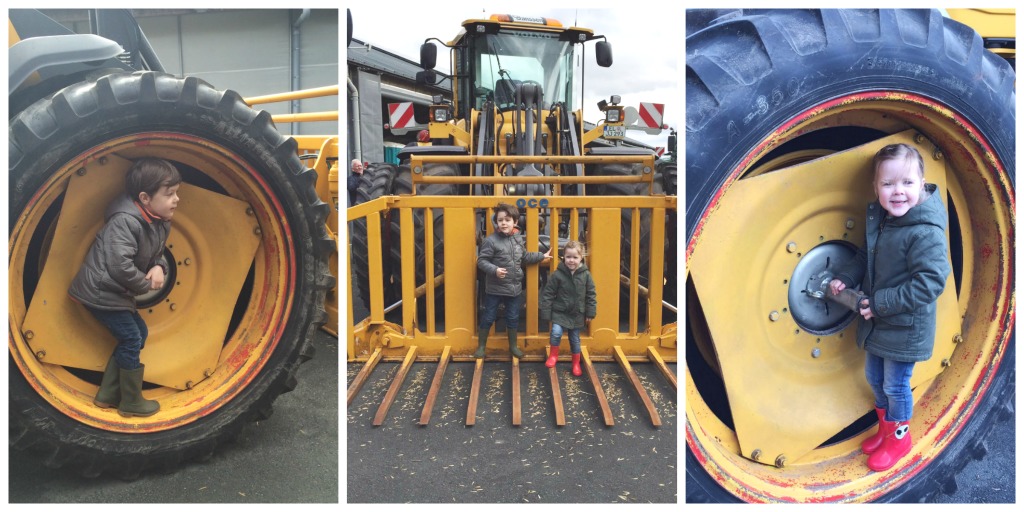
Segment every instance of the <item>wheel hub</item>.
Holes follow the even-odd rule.
[[[840,265],[854,256],[856,251],[850,244],[837,241],[830,241],[816,246],[800,259],[793,271],[788,292],[788,301],[792,316],[797,325],[809,333],[827,335],[841,331],[851,323],[854,317],[854,313],[826,300],[823,293]]]

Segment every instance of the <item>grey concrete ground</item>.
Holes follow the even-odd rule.
[[[171,474],[147,474],[132,482],[106,477],[87,479],[65,471],[48,469],[21,452],[10,452],[9,457],[9,503],[337,503],[339,475],[338,438],[338,385],[339,363],[337,338],[320,331],[313,340],[318,354],[299,369],[299,387],[275,401],[273,415],[267,420],[249,425],[234,444],[222,447],[206,462],[188,464]]]
[[[1006,421],[997,422],[987,441],[988,455],[980,461],[971,460],[957,476],[958,490],[953,494],[939,496],[935,503],[1015,503],[1016,480],[1015,453],[1015,428],[1016,416]]]
[[[615,426],[605,427],[588,381],[571,376],[567,362],[558,365],[567,425],[556,427],[547,368],[541,363],[521,364],[522,426],[512,427],[510,363],[488,362],[482,379],[476,426],[464,426],[473,372],[473,363],[450,363],[429,426],[417,425],[437,364],[414,363],[383,426],[374,428],[371,423],[398,367],[398,363],[380,363],[347,412],[347,503],[677,503],[677,417],[676,392],[650,363],[632,365],[659,412],[663,425],[656,429],[622,371],[613,362],[596,365],[614,416]],[[349,365],[347,381],[351,382],[362,365]]]

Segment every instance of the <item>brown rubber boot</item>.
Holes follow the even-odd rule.
[[[485,350],[487,339],[489,332],[489,328],[485,329],[481,328],[478,334],[478,349],[474,352],[473,357],[477,359],[481,359],[485,357]]]
[[[133,370],[119,369],[121,395],[121,399],[118,409],[120,415],[126,417],[136,416],[141,417],[148,417],[158,412],[160,405],[158,401],[143,399],[142,392],[143,375],[145,366],[142,365],[138,368]]]
[[[522,358],[524,354],[517,346],[517,331],[510,329],[507,331],[509,343],[509,349],[512,355],[517,358]]]
[[[117,408],[121,400],[119,380],[119,368],[113,356],[111,356],[109,360],[102,378],[101,383],[93,401],[94,405],[101,408]]]

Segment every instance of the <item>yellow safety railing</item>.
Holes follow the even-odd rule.
[[[316,172],[317,180],[315,187],[318,197],[335,211],[339,211],[339,192],[338,137],[336,133],[326,135],[292,135],[297,144],[297,153],[307,166]],[[335,85],[283,93],[252,97],[242,99],[250,106],[321,97],[337,96],[340,88]],[[338,110],[322,112],[295,114],[280,114],[271,116],[275,123],[327,121],[338,121]],[[338,297],[337,290],[328,291],[325,301],[325,308],[328,318],[322,329],[336,335],[339,322],[337,301]],[[338,237],[338,215],[329,215],[326,222],[328,233],[336,242]],[[331,255],[330,268],[333,275],[338,276],[338,257],[336,252]]]
[[[365,361],[380,348],[385,358],[400,358],[406,353],[400,348],[415,344],[417,360],[437,360],[447,345],[456,360],[469,360],[476,345],[478,294],[476,261],[478,238],[482,236],[480,218],[490,219],[498,202],[516,203],[527,212],[519,224],[526,234],[526,250],[538,251],[543,218],[556,234],[558,221],[567,210],[569,240],[577,239],[583,217],[588,227],[583,240],[588,254],[586,261],[597,287],[598,315],[580,337],[595,361],[614,361],[616,349],[637,360],[648,360],[652,350],[667,362],[676,361],[676,322],[664,322],[665,313],[675,314],[674,303],[665,304],[663,294],[666,279],[675,279],[675,274],[665,276],[666,238],[675,234],[666,232],[667,215],[676,211],[676,196],[422,196],[385,196],[347,209],[348,223],[365,222],[366,248],[350,246],[350,251],[365,250],[360,260],[367,262],[366,319],[354,319],[352,277],[348,281],[348,360]],[[518,336],[527,361],[543,359],[549,336],[539,317],[540,267],[526,266],[525,332]],[[400,223],[399,238],[388,243],[401,245],[402,261],[392,262],[402,284],[395,304],[385,304],[385,259],[390,257],[381,235],[383,226],[396,220]],[[622,275],[622,238],[639,241],[642,229],[649,229],[648,243],[643,248],[639,242],[629,244],[628,275]],[[516,177],[446,177],[456,183],[511,182]],[[586,183],[598,177],[547,177],[530,181],[563,184]],[[444,264],[442,273],[424,272],[417,281],[417,260],[423,260],[425,270],[433,270],[435,253],[442,255]],[[412,257],[417,229],[423,229],[422,257]],[[635,182],[652,180],[649,172],[626,178]],[[632,210],[628,227],[623,224],[623,208]],[[555,270],[559,257],[544,265],[549,272]],[[646,251],[647,266],[641,268],[641,250]],[[413,157],[411,167],[430,159]],[[438,253],[434,239],[443,239],[443,248]],[[421,214],[424,220],[418,228],[413,219]],[[503,340],[504,333],[497,333],[488,339]],[[487,234],[493,231],[489,220],[485,220]],[[647,286],[641,285],[641,273],[646,277]],[[441,229],[440,237],[435,237],[434,229]],[[352,275],[351,256],[348,276]]]

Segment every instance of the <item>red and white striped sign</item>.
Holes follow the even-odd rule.
[[[661,129],[662,127],[664,110],[664,104],[650,103],[641,102],[639,110],[639,118],[643,126],[650,128]]]
[[[404,102],[402,103],[389,103],[388,105],[390,126],[392,130],[409,128],[415,124],[413,102]]]
[[[665,152],[666,147],[656,147],[655,149],[655,153],[658,158],[659,156],[659,158],[663,156]]]

